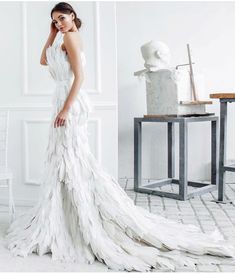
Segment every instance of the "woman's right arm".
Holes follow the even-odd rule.
[[[43,65],[47,65],[46,50],[48,47],[52,45],[55,38],[57,34],[58,30],[54,27],[52,26],[54,25],[52,22],[51,26],[51,30],[47,40],[42,51],[41,57],[40,60],[40,64]]]

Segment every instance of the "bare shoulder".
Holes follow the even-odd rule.
[[[64,35],[64,43],[66,47],[66,45],[69,46],[77,46],[82,50],[83,50],[83,46],[81,37],[79,32],[66,32]]]

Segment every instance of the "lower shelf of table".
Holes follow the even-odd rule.
[[[186,194],[184,195],[172,192],[163,191],[156,188],[171,184],[175,184],[179,185],[179,180],[177,179],[166,178],[168,179],[163,179],[149,182],[148,184],[144,184],[137,186],[139,187],[134,187],[134,191],[137,192],[144,193],[161,196],[162,197],[166,197],[175,199],[180,200],[186,200],[194,197],[200,195],[217,190],[217,186],[215,184],[211,184],[193,181],[188,181],[188,185],[197,189],[195,189],[189,193],[186,190]]]

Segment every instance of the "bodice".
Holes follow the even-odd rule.
[[[56,37],[52,45],[47,48],[46,50],[46,54],[48,67],[49,72],[54,80],[57,82],[71,82],[74,76],[71,67],[67,54],[64,50],[62,50],[61,46],[63,42],[63,36],[65,35],[59,32]],[[81,58],[83,67],[85,66],[86,62],[85,54],[82,50],[81,53]]]
[[[53,116],[61,110],[66,99],[68,95],[74,78],[74,74],[71,67],[68,57],[65,51],[61,47],[63,42],[63,38],[64,34],[58,33],[52,45],[46,49],[46,53],[48,68],[49,71],[56,84],[56,88],[54,94],[52,98],[52,102],[54,107]],[[78,93],[72,106],[69,112],[69,119],[76,116],[79,121],[79,125],[84,124],[88,116],[88,112],[92,111],[92,105],[84,89],[80,88]],[[83,68],[86,64],[86,61],[84,52],[82,50],[81,55],[81,59]],[[80,115],[82,111],[83,115]]]

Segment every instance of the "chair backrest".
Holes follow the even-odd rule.
[[[9,111],[0,111],[0,168],[7,168],[7,158],[8,150],[7,152],[8,144],[8,137],[9,119]]]

